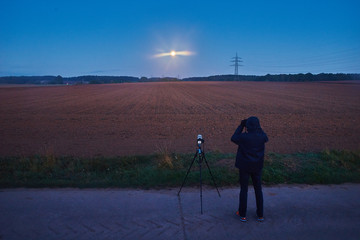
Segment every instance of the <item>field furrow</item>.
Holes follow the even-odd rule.
[[[62,155],[89,156],[103,155],[107,156],[139,154],[149,154],[166,150],[177,152],[195,152],[195,142],[197,134],[202,134],[205,138],[207,150],[227,152],[236,152],[236,146],[230,142],[230,138],[241,119],[254,115],[259,117],[263,128],[268,134],[270,140],[267,146],[267,151],[286,153],[301,151],[319,151],[325,149],[343,149],[356,150],[360,149],[360,83],[356,81],[348,82],[283,83],[269,82],[182,82],[121,84],[44,87],[0,87],[0,156],[17,155],[48,154]]]

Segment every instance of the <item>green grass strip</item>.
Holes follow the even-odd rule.
[[[44,156],[18,157],[0,157],[0,188],[25,187],[68,187],[91,188],[106,188],[111,187],[148,189],[149,188],[180,187],[193,158],[192,154],[162,153],[148,156],[104,157],[87,158]],[[319,153],[306,153],[284,154],[268,153],[265,158],[263,173],[263,183],[268,185],[275,184],[338,184],[347,182],[360,183],[360,151],[331,151],[327,150]],[[235,155],[213,152],[205,154],[218,186],[238,186],[238,170],[234,167]],[[197,186],[199,182],[199,167],[196,160],[186,181],[186,186]],[[213,185],[210,174],[204,162],[202,168],[203,183],[207,185]]]

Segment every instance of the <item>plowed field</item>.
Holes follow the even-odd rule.
[[[326,149],[346,149],[355,150],[360,149],[360,82],[349,82],[284,83],[262,82],[190,82],[144,83],[104,85],[62,86],[46,87],[10,87],[0,86],[0,156],[19,155],[46,154],[84,156],[105,156],[149,154],[166,150],[170,152],[195,152],[197,134],[202,134],[205,140],[205,150],[209,151],[236,152],[236,146],[230,142],[230,138],[241,119],[254,115],[259,117],[262,127],[269,137],[267,151],[283,153],[318,151]]]

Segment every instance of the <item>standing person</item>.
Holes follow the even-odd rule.
[[[263,197],[261,183],[261,178],[264,159],[265,144],[268,140],[266,133],[261,129],[259,119],[253,116],[246,119],[242,120],[240,124],[231,138],[231,141],[238,145],[238,147],[235,166],[239,169],[239,176],[241,189],[239,199],[239,208],[236,213],[240,218],[241,221],[246,222],[247,200],[248,187],[249,177],[251,176],[255,192],[258,221],[263,221]],[[245,132],[242,131],[246,128]]]

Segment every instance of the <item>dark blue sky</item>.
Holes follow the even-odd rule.
[[[137,0],[119,1],[82,1],[52,0],[40,1],[0,0],[0,76],[33,75],[58,75],[67,76],[90,75],[128,75],[140,77],[171,76],[177,77],[204,76],[234,73],[234,68],[230,66],[230,59],[237,53],[243,60],[243,66],[239,68],[239,74],[253,74],[258,75],[282,73],[312,73],[329,72],[360,73],[360,1],[341,0],[261,1],[189,1],[185,0],[177,1],[162,0],[158,1],[141,1]],[[173,51],[189,51],[195,54],[187,56],[180,55],[154,58],[156,54],[167,53]]]

